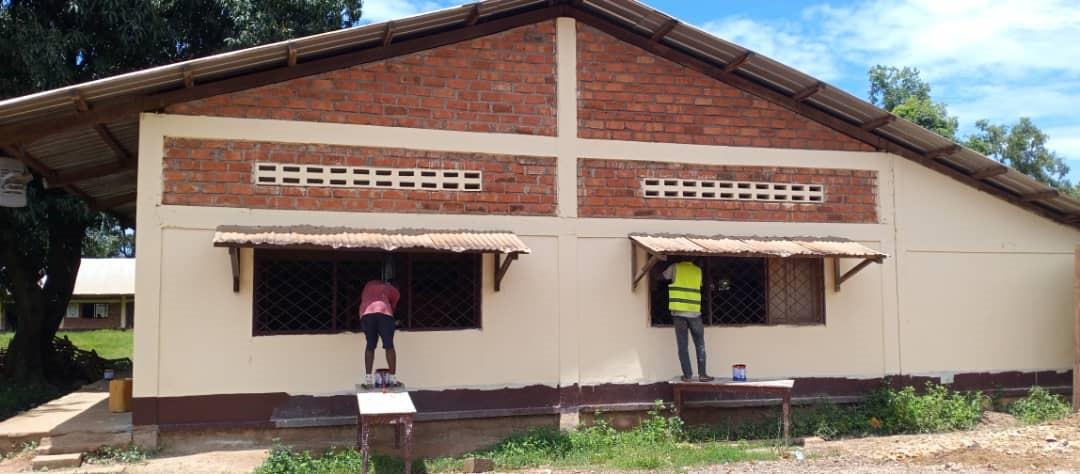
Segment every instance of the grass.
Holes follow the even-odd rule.
[[[107,359],[132,358],[133,331],[127,330],[93,330],[91,331],[61,331],[57,333],[57,337],[68,337],[75,346],[84,350],[95,350],[100,357]],[[14,336],[13,332],[2,332],[0,336],[0,348],[6,348]]]
[[[458,457],[430,459],[414,463],[414,472],[434,472],[461,471],[466,457],[483,457],[492,459],[500,470],[544,467],[619,470],[682,470],[690,467],[741,461],[777,459],[778,453],[774,447],[766,443],[703,441],[695,440],[679,418],[662,416],[659,405],[641,425],[629,431],[618,431],[602,420],[574,431],[562,432],[552,428],[539,428],[515,435],[492,447]],[[317,473],[332,474],[359,471],[361,457],[354,449],[330,450],[318,456],[305,452],[297,453],[284,446],[276,446],[266,462],[255,471],[260,474]],[[403,467],[399,460],[376,455],[373,459],[374,473],[402,472]]]
[[[121,448],[107,446],[85,454],[84,461],[89,464],[124,464],[141,463],[154,456],[157,452],[156,450],[145,450],[134,444],[130,444]]]
[[[1072,412],[1070,404],[1062,396],[1051,393],[1040,387],[1035,386],[1031,388],[1027,396],[1014,402],[1009,408],[1009,412],[1026,424],[1036,424],[1062,418],[1068,415]]]

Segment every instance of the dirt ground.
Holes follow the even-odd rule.
[[[752,472],[757,473],[785,473],[789,472],[834,473],[883,472],[889,473],[932,472],[1080,472],[1080,415],[1042,425],[1022,426],[1009,415],[988,412],[983,421],[975,430],[927,435],[908,435],[832,441],[827,442],[810,440],[805,447],[797,449],[804,455],[802,461],[793,453],[781,461],[726,464],[690,471],[700,473]],[[266,450],[213,451],[200,453],[176,452],[165,450],[146,463],[123,465],[86,465],[77,471],[51,471],[58,472],[113,473],[218,473],[251,472],[266,456]],[[28,454],[0,462],[0,473],[28,471],[30,467]],[[553,471],[544,469],[524,471],[529,474],[571,474],[597,471]]]

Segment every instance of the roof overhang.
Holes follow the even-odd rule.
[[[92,207],[131,217],[134,213],[139,113],[157,111],[171,104],[200,99],[394,57],[483,36],[556,17],[572,17],[631,44],[760,97],[887,152],[895,153],[1036,214],[1080,228],[1080,202],[1026,175],[883,110],[863,100],[758,53],[726,41],[634,0],[488,0],[457,7],[195,59],[0,101],[0,150],[22,161],[48,181],[87,201]]]
[[[494,265],[494,291],[500,291],[502,280],[510,265],[519,255],[531,253],[531,249],[513,232],[481,231],[457,231],[410,229],[385,230],[377,229],[360,229],[341,227],[300,226],[225,226],[217,227],[212,240],[214,247],[225,247],[229,249],[234,291],[239,291],[239,248],[333,251],[420,252],[495,254]]]
[[[639,282],[655,265],[671,256],[713,257],[718,256],[756,258],[856,258],[862,261],[842,275],[838,265],[834,261],[834,287],[838,292],[841,284],[871,263],[881,263],[888,255],[854,241],[838,238],[802,237],[757,237],[701,236],[670,234],[631,234],[632,270],[632,289],[636,289]],[[639,269],[638,260],[638,249],[643,250],[648,258]]]

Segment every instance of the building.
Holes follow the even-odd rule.
[[[135,262],[134,258],[84,258],[81,262],[75,283],[72,297],[60,326],[60,330],[113,329],[129,329],[134,327]]]
[[[1030,385],[1068,386],[1072,362],[1073,256],[1080,204],[1028,177],[777,62],[732,44],[630,0],[494,0],[210,57],[0,102],[0,135],[18,143],[4,149],[73,193],[137,220],[139,324],[135,344],[135,424],[168,428],[352,424],[350,395],[362,376],[362,342],[353,329],[356,292],[390,258],[405,294],[398,337],[399,370],[425,420],[506,420],[508,416],[573,419],[582,410],[635,408],[671,394],[667,382],[678,373],[672,330],[654,279],[670,256],[691,255],[707,259],[706,334],[713,374],[724,376],[733,363],[746,363],[752,377],[795,377],[798,396],[860,394],[893,376],[910,383],[934,379],[960,388],[1024,389]],[[73,159],[76,147],[97,150],[92,161]]]
[[[135,258],[83,258],[81,262],[69,304],[59,330],[132,329],[134,325]],[[14,330],[15,322],[14,308],[8,303],[0,305],[0,331]]]

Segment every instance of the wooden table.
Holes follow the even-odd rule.
[[[357,385],[358,418],[357,423],[358,429],[357,444],[362,453],[363,459],[363,473],[368,473],[370,442],[374,425],[381,424],[392,424],[395,428],[395,448],[403,447],[403,453],[405,473],[411,473],[411,458],[413,420],[416,410],[409,394],[401,387],[384,391],[380,389],[367,389]],[[404,431],[404,440],[402,440],[402,431]]]
[[[771,394],[780,395],[782,399],[783,429],[783,440],[785,445],[790,444],[790,406],[794,383],[794,379],[770,380],[758,380],[736,381],[728,379],[718,379],[708,382],[685,382],[678,378],[670,382],[673,386],[674,403],[677,411],[680,415],[683,409],[683,393],[693,391],[719,393],[723,392],[736,393]]]

